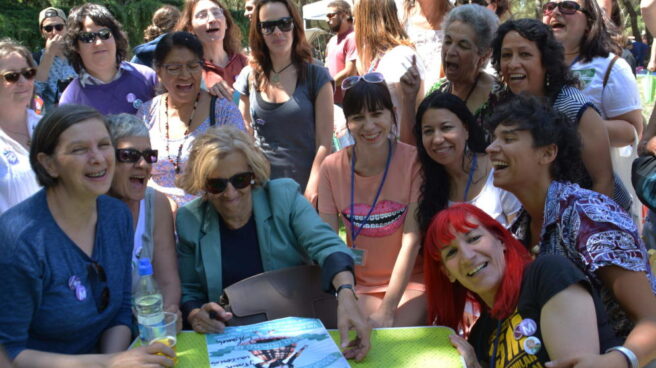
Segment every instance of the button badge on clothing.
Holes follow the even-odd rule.
[[[524,351],[529,354],[533,355],[537,354],[540,350],[542,345],[540,340],[538,338],[534,336],[529,336],[531,337],[527,337],[523,344]]]
[[[75,275],[74,275],[69,278],[68,283],[69,288],[75,292],[76,299],[79,301],[83,301],[86,299],[87,295],[86,289],[84,285],[83,286],[79,277]]]
[[[524,336],[531,336],[535,334],[537,330],[537,325],[535,321],[529,318],[523,320],[515,327],[513,332],[514,334],[514,338],[517,340]]]

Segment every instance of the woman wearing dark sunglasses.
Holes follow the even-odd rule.
[[[34,62],[30,53],[26,48],[9,39],[2,39],[0,43],[0,107],[0,153],[0,173],[0,213],[27,198],[40,189],[35,176],[29,165],[29,146],[32,134],[41,117],[28,107],[32,99],[34,88],[33,82],[36,71]]]
[[[66,54],[79,76],[71,82],[61,95],[60,104],[74,103],[91,106],[104,114],[135,113],[143,103],[153,98],[157,79],[153,70],[145,66],[124,61],[128,52],[128,40],[119,23],[109,11],[103,6],[91,3],[87,3],[72,10],[69,16],[68,29],[66,36]]]
[[[289,179],[269,180],[270,166],[264,154],[247,134],[231,126],[223,126],[209,130],[194,141],[185,171],[178,179],[178,185],[188,193],[203,195],[178,210],[176,221],[178,240],[177,248],[182,289],[181,307],[187,320],[194,330],[200,333],[217,333],[223,331],[225,324],[232,316],[219,306],[218,301],[224,288],[243,279],[263,272],[315,262],[322,267],[322,284],[325,290],[336,291],[339,305],[337,315],[344,348],[348,329],[355,328],[358,336],[345,351],[347,358],[363,359],[369,348],[369,329],[358,307],[354,292],[353,261],[349,252],[337,235],[324,223],[310,204],[299,192],[299,184]]]
[[[143,121],[133,115],[127,114],[109,116],[109,131],[116,153],[116,167],[109,195],[119,199],[126,203],[132,215],[134,232],[134,247],[132,251],[132,290],[134,291],[139,278],[138,271],[139,258],[147,258],[152,260],[154,275],[164,298],[164,309],[169,312],[179,313],[180,281],[178,276],[172,213],[167,196],[146,185],[151,175],[152,165],[158,160],[158,151],[152,149],[148,130]],[[182,322],[180,314],[178,321]]]
[[[131,216],[125,205],[118,200],[104,195],[110,188],[115,166],[115,153],[104,117],[91,107],[77,105],[66,105],[50,111],[36,128],[30,150],[30,163],[44,189],[0,216],[0,278],[3,282],[0,308],[6,312],[0,314],[0,340],[16,367],[112,367],[173,366],[174,351],[161,343],[124,352],[131,340],[131,290],[130,255],[132,251],[133,235]]]
[[[356,268],[358,303],[373,327],[412,326],[425,324],[426,303],[420,263],[417,259],[420,242],[415,214],[421,181],[420,169],[415,148],[396,140],[394,132],[398,127],[391,95],[381,73],[369,73],[362,76],[353,76],[344,80],[341,87],[345,91],[343,109],[348,130],[355,141],[354,145],[330,155],[321,166],[318,205],[319,215],[338,232],[340,217],[347,229],[347,241],[356,257]]]
[[[244,69],[235,83],[235,89],[241,93],[239,108],[249,131],[253,134],[270,161],[272,178],[288,177],[298,182],[308,199],[314,200],[317,192],[319,166],[331,149],[334,114],[331,78],[326,68],[313,64],[311,48],[305,37],[302,18],[293,2],[289,0],[263,0],[257,2],[251,21],[249,38],[251,49],[250,66]]]

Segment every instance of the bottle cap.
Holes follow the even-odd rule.
[[[152,266],[149,258],[142,258],[140,259],[139,260],[139,275],[141,276],[145,276],[152,275],[153,273]]]

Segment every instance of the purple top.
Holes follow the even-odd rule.
[[[595,272],[602,267],[615,266],[632,271],[644,272],[651,286],[652,291],[656,292],[656,280],[651,272],[645,247],[638,234],[637,229],[631,218],[617,203],[606,196],[596,192],[580,188],[578,185],[553,181],[549,187],[545,203],[544,218],[540,236],[540,254],[557,254],[566,256],[584,272],[599,291],[606,306],[611,322],[619,336],[626,336],[632,328],[632,324],[613,296],[611,291],[603,285]],[[519,239],[528,245],[530,222],[528,214],[523,208],[511,229]]]
[[[60,99],[60,105],[67,104],[79,104],[93,107],[103,114],[113,114],[124,113],[135,114],[144,102],[151,100],[155,95],[155,87],[157,83],[156,73],[151,69],[142,65],[122,61],[120,65],[122,75],[119,78],[107,84],[82,86],[78,77],[73,80],[64,91]]]

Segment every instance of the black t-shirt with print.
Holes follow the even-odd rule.
[[[579,283],[592,293],[594,302],[600,341],[600,347],[602,352],[611,347],[621,344],[621,340],[615,337],[602,304],[582,272],[565,257],[554,255],[543,255],[530,264],[524,272],[520,293],[518,305],[513,314],[501,322],[501,326],[494,368],[536,368],[551,360],[544,345],[540,325],[540,313],[542,308],[551,298],[571,285]],[[498,321],[484,311],[473,328],[469,337],[469,341],[476,351],[478,360],[486,364],[490,361],[497,332]],[[524,320],[530,318],[537,324],[537,330],[533,336],[539,339],[542,346],[535,355],[529,354],[523,349],[528,336],[522,336],[517,340],[513,332],[516,326]]]

